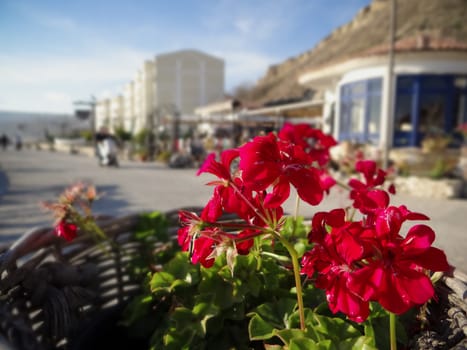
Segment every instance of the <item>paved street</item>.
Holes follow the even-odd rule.
[[[99,214],[122,215],[142,211],[167,210],[185,206],[204,205],[211,195],[211,189],[203,184],[212,178],[207,176],[196,177],[194,169],[171,169],[159,164],[122,161],[120,169],[99,167],[96,160],[85,156],[43,151],[26,150],[19,152],[10,150],[5,152],[0,152],[0,242],[13,240],[22,233],[37,225],[49,225],[52,220],[50,213],[42,211],[38,202],[45,200],[53,200],[65,187],[78,180],[87,181],[96,185],[98,192],[103,193],[102,198],[95,203],[95,212]],[[467,200],[452,200],[424,199],[405,196],[396,196],[392,202],[397,205],[404,204],[411,210],[425,213],[432,219],[430,224],[437,234],[435,245],[445,250],[450,263],[467,272]],[[318,210],[328,210],[349,204],[341,192],[335,191],[319,208],[306,208],[301,212],[307,216]],[[289,200],[284,208],[292,213],[294,200]]]

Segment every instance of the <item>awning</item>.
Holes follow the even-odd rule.
[[[323,106],[324,102],[323,100],[312,100],[308,101],[304,101],[285,104],[274,106],[269,106],[256,109],[242,111],[239,113],[240,119],[249,117],[254,116],[281,116],[285,118],[310,117],[322,117]]]

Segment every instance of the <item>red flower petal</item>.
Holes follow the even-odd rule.
[[[323,190],[321,186],[321,182],[318,174],[312,169],[301,168],[296,170],[290,171],[289,175],[289,179],[296,189],[298,194],[301,199],[308,203],[312,205],[316,205],[320,203],[323,198]]]
[[[272,184],[281,174],[280,154],[276,138],[272,133],[267,136],[260,136],[256,137],[251,141],[239,148],[240,159],[239,166],[242,172],[242,177],[245,184],[255,190],[264,190]]]
[[[284,176],[281,176],[278,183],[275,184],[272,192],[266,195],[264,204],[266,208],[275,208],[280,206],[286,201],[290,194],[290,184]]]
[[[348,285],[351,290],[356,294],[360,296],[362,299],[367,301],[374,300],[381,286],[384,273],[382,267],[378,264],[374,264],[369,266],[362,268],[352,273],[349,280]]]
[[[341,258],[349,265],[350,265],[355,261],[361,258],[364,252],[363,245],[359,242],[347,231],[346,227],[341,228],[332,230],[331,234],[333,238],[334,243],[334,247]]]
[[[77,235],[77,226],[74,224],[65,222],[62,219],[55,228],[55,233],[58,237],[62,237],[63,238],[67,241],[72,241]]]
[[[416,257],[412,258],[412,262],[428,270],[433,271],[449,271],[451,267],[448,262],[444,251],[434,247],[431,247],[423,253]]]
[[[201,236],[194,240],[193,254],[192,255],[191,260],[193,264],[201,263],[204,267],[209,268],[214,264],[215,260],[214,258],[208,258],[211,254],[214,248],[215,242],[213,239],[207,237]]]
[[[402,243],[405,254],[418,254],[430,248],[435,239],[435,233],[428,225],[421,225],[416,225],[410,228],[408,232],[406,237]]]

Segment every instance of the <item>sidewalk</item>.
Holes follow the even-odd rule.
[[[96,202],[95,209],[97,213],[118,216],[142,211],[169,210],[187,206],[204,206],[211,196],[212,187],[203,185],[213,179],[210,175],[195,176],[196,169],[171,169],[156,163],[145,163],[122,161],[120,169],[100,168],[95,159],[84,156],[49,152],[27,150],[19,154],[13,151],[0,154],[0,169],[6,171],[10,182],[8,190],[4,195],[0,195],[0,240],[12,239],[36,225],[51,225],[52,217],[39,207],[39,202],[45,200],[54,200],[60,192],[74,181],[79,180],[91,181],[104,196]],[[467,272],[467,199],[432,199],[411,197],[406,195],[397,195],[390,200],[393,205],[406,205],[410,210],[424,213],[432,219],[427,222],[409,222],[410,226],[418,223],[427,224],[433,228],[437,235],[434,245],[446,251],[450,263]],[[335,191],[317,207],[301,206],[301,215],[310,216],[319,211],[325,211],[340,207],[344,207],[350,204],[343,192]],[[289,213],[294,211],[295,201],[292,197],[284,206]],[[4,183],[0,177],[0,185]]]

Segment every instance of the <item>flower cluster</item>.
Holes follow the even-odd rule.
[[[352,320],[362,322],[369,316],[369,301],[377,301],[387,310],[396,314],[402,314],[412,307],[426,302],[434,296],[434,290],[430,279],[427,275],[426,271],[447,271],[449,267],[444,252],[431,246],[436,235],[431,228],[421,224],[411,227],[405,237],[400,233],[403,223],[410,220],[429,220],[425,215],[409,211],[405,206],[389,206],[389,195],[385,190],[374,187],[383,184],[385,173],[381,170],[377,170],[374,161],[359,161],[355,169],[364,175],[365,181],[350,180],[350,196],[353,201],[353,207],[358,209],[362,215],[362,219],[357,221],[347,219],[345,211],[341,209],[317,213],[312,220],[312,228],[308,238],[314,243],[313,249],[305,254],[302,260],[302,272],[311,277],[316,276],[316,286],[325,289],[330,308],[333,312],[342,311]],[[389,191],[394,191],[392,186]]]
[[[404,236],[401,232],[404,223],[413,220],[428,220],[425,215],[408,210],[405,206],[390,206],[390,195],[395,193],[395,187],[383,188],[387,172],[378,168],[374,161],[359,160],[356,164],[356,172],[361,175],[361,179],[351,179],[348,184],[338,184],[348,190],[353,209],[340,209],[314,214],[309,240],[313,247],[301,257],[300,267],[295,263],[298,305],[300,309],[300,274],[305,275],[319,288],[324,289],[331,312],[344,312],[351,320],[362,322],[369,316],[369,302],[376,301],[393,314],[401,314],[413,306],[423,304],[435,295],[428,271],[445,271],[449,269],[445,254],[440,250],[431,246],[436,235],[429,226],[420,224],[412,226]],[[218,157],[211,153],[197,173],[209,173],[216,176],[217,180],[207,183],[214,187],[213,195],[200,215],[184,211],[179,212],[181,227],[178,232],[178,239],[183,251],[189,251],[192,263],[198,263],[210,268],[218,255],[226,253],[229,266],[237,254],[248,254],[260,237],[267,237],[279,241],[286,247],[293,261],[298,255],[293,246],[287,243],[281,231],[285,218],[282,205],[288,198],[293,186],[302,201],[314,206],[319,205],[330,189],[337,183],[327,170],[330,157],[329,149],[337,143],[332,137],[305,124],[293,125],[287,123],[280,132],[257,137],[236,149],[225,150]],[[218,221],[223,213],[232,213],[242,220],[233,222]]]
[[[54,229],[55,234],[67,241],[71,241],[76,238],[78,229],[90,232],[95,233],[99,236],[105,236],[95,223],[92,217],[91,207],[97,196],[95,187],[91,185],[86,185],[82,183],[76,183],[65,189],[63,193],[59,196],[58,201],[53,203],[45,202],[41,203],[43,207],[53,212],[55,218]]]
[[[262,234],[279,232],[284,212],[281,206],[290,195],[290,185],[294,186],[302,200],[313,205],[319,204],[325,194],[336,182],[325,171],[325,166],[329,160],[329,148],[337,143],[333,138],[306,125],[293,126],[288,123],[277,137],[274,133],[264,136],[260,136],[238,148],[222,152],[218,161],[214,153],[209,155],[197,174],[208,173],[218,176],[218,180],[208,183],[215,188],[212,197],[199,217],[192,213],[180,212],[182,227],[179,231],[179,242],[183,250],[192,252],[192,263],[200,262],[205,267],[211,267],[217,255],[229,250],[234,254],[247,254],[253,243],[253,238]],[[245,222],[242,229],[234,234],[226,232],[224,228],[233,229],[239,225],[228,226],[215,223],[223,213],[234,213]],[[239,157],[238,167],[232,162]]]

